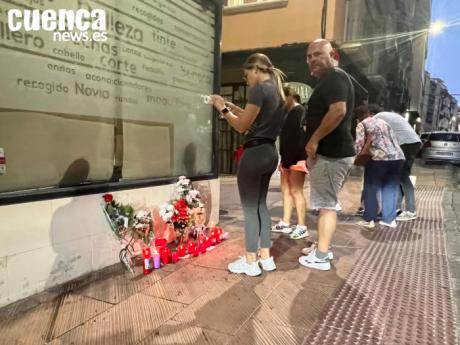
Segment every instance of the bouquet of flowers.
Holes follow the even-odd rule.
[[[173,224],[176,231],[176,237],[186,235],[185,230],[190,223],[193,208],[202,207],[202,204],[200,200],[200,192],[194,189],[189,179],[181,175],[175,185],[174,198],[167,203],[162,205],[159,212],[162,219],[167,223]]]
[[[193,188],[191,181],[184,176],[179,176],[178,181],[175,185],[176,188],[175,193],[175,199],[178,200],[183,199],[186,201],[187,205],[190,209],[203,206],[201,202],[200,195],[199,191]]]
[[[123,204],[115,201],[112,194],[104,194],[103,197],[105,204],[103,205],[103,209],[107,219],[114,233],[119,239],[123,239],[130,228],[133,224],[134,220],[134,210],[132,206],[128,204]]]
[[[132,233],[137,237],[143,239],[144,243],[148,244],[153,241],[154,237],[154,233],[153,222],[151,212],[145,209],[142,209],[135,212],[133,220]]]

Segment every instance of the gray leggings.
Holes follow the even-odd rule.
[[[266,201],[270,179],[278,164],[278,155],[274,144],[263,144],[258,146],[245,149],[238,168],[237,179],[240,198],[244,213],[245,221],[245,240],[247,252],[255,253],[258,249],[260,239],[260,248],[270,248],[271,236],[271,220]]]

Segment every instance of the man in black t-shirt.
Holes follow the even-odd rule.
[[[312,76],[318,78],[318,82],[308,102],[308,109],[306,117],[307,133],[307,144],[305,148],[308,156],[308,167],[310,171],[310,208],[319,209],[318,226],[318,247],[308,255],[299,257],[299,262],[306,267],[324,270],[330,270],[330,259],[329,246],[336,227],[337,220],[336,207],[338,203],[338,194],[344,183],[353,164],[355,154],[354,141],[351,134],[352,116],[354,105],[354,87],[347,73],[338,68],[337,53],[332,47],[329,41],[322,39],[318,39],[309,44],[307,51],[307,63]]]

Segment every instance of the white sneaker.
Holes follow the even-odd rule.
[[[266,259],[259,259],[258,261],[261,266],[263,270],[268,271],[272,271],[276,269],[276,267],[273,256],[270,257]]]
[[[309,234],[306,226],[300,226],[298,225],[290,235],[290,238],[293,239],[297,240],[300,239],[307,237],[308,237]]]
[[[299,263],[304,266],[310,268],[321,270],[323,271],[330,270],[331,268],[330,260],[328,259],[320,259],[315,256],[317,255],[312,255],[314,256],[301,256],[299,259]]]
[[[342,207],[341,207],[340,203],[337,203],[335,208],[337,212],[338,212],[342,211]]]
[[[408,221],[413,220],[417,218],[416,212],[404,211],[398,216],[397,216],[396,220],[399,221]]]
[[[286,223],[281,220],[277,223],[277,224],[272,227],[272,232],[278,232],[282,233],[289,234],[292,232],[292,228],[290,224]]]
[[[301,253],[307,256],[314,255],[315,255],[315,253],[317,246],[316,244],[311,245],[313,246],[303,248],[301,251]],[[334,258],[333,252],[329,250],[328,253],[329,260],[333,260]]]
[[[228,265],[228,270],[233,273],[240,274],[244,273],[245,274],[249,276],[257,276],[261,274],[262,272],[259,266],[257,261],[254,262],[250,264],[246,262],[246,257],[242,256],[240,256],[237,260],[233,262]]]
[[[375,226],[375,222],[373,220],[368,222],[364,220],[363,220],[356,222],[356,225],[363,226],[369,228],[374,228]]]
[[[397,226],[397,224],[395,220],[394,220],[390,223],[386,223],[382,221],[379,222],[380,225],[392,228],[396,228]]]

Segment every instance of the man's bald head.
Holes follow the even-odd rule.
[[[308,48],[316,46],[322,47],[328,51],[332,51],[333,49],[331,42],[328,40],[320,38],[316,39],[309,44]]]
[[[307,63],[311,73],[315,77],[319,78],[329,69],[338,65],[338,62],[336,58],[336,54],[334,49],[329,41],[325,39],[316,39],[309,44],[307,51]]]

